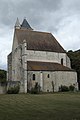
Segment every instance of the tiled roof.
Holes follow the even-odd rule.
[[[23,28],[32,29],[30,25],[29,24],[26,19],[24,19],[21,26]]]
[[[29,63],[27,65],[27,69],[30,71],[74,71],[74,70],[62,65],[58,63],[42,62],[32,61],[31,61],[26,62]]]
[[[34,30],[20,29],[16,29],[15,33],[17,37],[18,41],[19,44],[23,43],[23,40],[26,40],[27,44],[27,48],[28,50],[43,51],[48,51],[52,52],[65,53],[65,50],[63,48],[58,42],[55,38],[51,33],[42,32],[32,31]]]

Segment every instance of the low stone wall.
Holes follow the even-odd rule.
[[[0,84],[0,94],[6,94],[7,89],[6,84]]]

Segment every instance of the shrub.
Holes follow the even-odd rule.
[[[70,91],[74,91],[75,87],[72,85],[70,85],[69,88]]]
[[[18,94],[20,89],[20,86],[18,84],[17,86],[11,87],[9,87],[7,93],[10,94]]]
[[[34,88],[31,88],[31,94],[38,94],[40,91],[40,85],[38,85],[38,82],[36,82]]]
[[[60,93],[61,92],[65,92],[69,91],[69,88],[68,87],[64,85],[65,86],[61,85],[59,88]]]
[[[6,83],[6,71],[4,70],[0,70],[0,83]]]
[[[38,93],[37,89],[33,88],[31,88],[31,94],[37,94]]]

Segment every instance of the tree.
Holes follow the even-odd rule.
[[[0,70],[0,83],[5,83],[6,81],[6,71],[4,70]]]
[[[78,79],[79,88],[80,90],[80,50],[74,51],[71,50],[67,52],[67,54],[69,57],[71,61],[71,65],[72,69],[76,70]]]

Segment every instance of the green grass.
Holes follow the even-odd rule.
[[[0,95],[0,120],[80,120],[80,93],[56,93],[52,94],[41,94],[37,95],[23,94],[19,94],[9,95],[11,94],[4,95]]]

